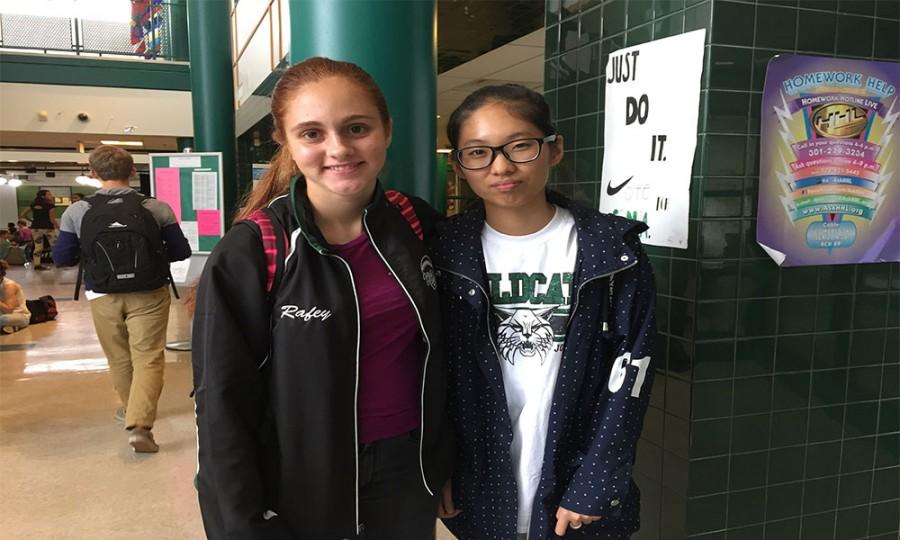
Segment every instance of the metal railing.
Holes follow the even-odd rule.
[[[0,52],[38,52],[95,57],[112,56],[151,60],[187,60],[185,4],[181,3],[162,2],[152,13],[146,15],[155,19],[146,33],[140,34],[140,40],[132,38],[132,25],[130,21],[118,22],[102,21],[79,18],[0,13]]]

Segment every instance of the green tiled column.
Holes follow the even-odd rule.
[[[230,223],[239,194],[237,184],[236,171],[234,86],[232,70],[232,60],[231,23],[229,15],[229,3],[205,0],[188,0],[188,34],[190,47],[192,100],[194,132],[194,152],[223,152],[222,188],[226,223]]]
[[[291,29],[291,61],[295,63],[310,56],[323,56],[356,63],[368,71],[375,79],[385,95],[393,120],[393,137],[382,179],[387,186],[416,194],[438,206],[446,187],[442,184],[435,186],[436,100],[436,7],[434,0],[416,0],[397,2],[358,0],[290,0]]]
[[[708,29],[696,157],[692,177],[689,246],[685,250],[648,247],[658,282],[659,369],[639,449],[635,475],[642,492],[642,528],[635,539],[806,539],[897,538],[900,517],[900,263],[779,269],[755,242],[760,109],[766,62],[777,53],[795,53],[899,61],[900,5],[896,1],[864,0],[551,0],[547,1],[545,93],[568,144],[566,160],[554,177],[554,187],[587,204],[598,205],[603,150],[604,102],[602,70],[608,55],[617,49],[701,28]]]

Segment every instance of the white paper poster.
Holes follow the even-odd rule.
[[[610,54],[605,72],[606,88],[604,139],[605,143],[600,202],[600,211],[642,221],[648,224],[649,230],[641,237],[644,244],[687,249],[688,236],[691,172],[696,145],[699,101],[704,52],[705,29],[687,33],[619,50]]]
[[[169,158],[169,167],[176,168],[198,168],[202,166],[201,161],[201,156],[173,156]]]
[[[184,260],[172,262],[170,264],[170,270],[174,283],[178,284],[182,284],[186,282],[190,267],[191,259],[189,258]]]
[[[198,221],[183,221],[181,224],[181,228],[185,237],[188,241],[192,251],[199,251],[199,236]]]
[[[213,171],[196,171],[192,173],[192,205],[195,210],[214,210],[218,209],[218,188],[217,173]]]

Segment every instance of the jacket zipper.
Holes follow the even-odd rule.
[[[423,483],[431,496],[434,496],[434,492],[428,485],[424,470],[423,455],[423,449],[425,426],[425,410],[424,397],[428,363],[430,356],[431,344],[421,315],[411,295],[384,256],[376,244],[366,221],[367,214],[367,210],[364,210],[363,217],[363,224],[371,244],[381,259],[388,268],[394,278],[398,283],[408,298],[417,316],[419,324],[426,342],[426,353],[423,366],[420,396],[420,417],[421,431],[419,439],[419,462]]]
[[[348,263],[340,256],[328,253],[320,252],[325,255],[336,258],[342,262],[347,269],[350,279],[353,291],[356,306],[357,324],[357,339],[356,348],[354,402],[354,439],[355,479],[354,487],[355,493],[355,521],[357,534],[360,534],[359,507],[359,454],[358,431],[358,403],[360,344],[361,327],[360,320],[360,308],[354,280],[352,270]]]
[[[597,276],[595,276],[583,282],[578,288],[576,294],[575,303],[568,319],[566,323],[566,330],[570,326],[579,305],[580,295],[583,288],[589,283],[595,280],[611,276],[620,272],[628,269],[636,265],[638,261],[636,260],[627,266],[623,267],[612,272]],[[603,321],[604,325],[607,321]]]
[[[440,270],[459,277],[471,282],[474,285],[482,292],[489,307],[490,305],[490,298],[484,289],[477,281],[462,274],[447,270],[443,268],[439,268]],[[486,323],[489,340],[495,352],[496,357],[502,364],[503,360],[500,356],[493,338],[493,332],[490,323],[490,309],[486,309]]]

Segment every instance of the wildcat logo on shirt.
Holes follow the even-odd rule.
[[[547,317],[555,310],[557,306],[541,309],[519,308],[506,308],[494,306],[495,313],[503,319],[499,325],[497,335],[498,346],[501,356],[513,366],[517,356],[526,358],[539,357],[542,366],[553,344],[554,330]],[[503,318],[504,314],[508,317]]]
[[[518,361],[538,360],[542,366],[551,353],[562,350],[571,294],[572,273],[557,273],[550,276],[540,273],[513,273],[505,274],[489,273],[487,277],[491,296],[492,309],[499,322],[497,329],[497,343],[499,355],[513,366]]]

